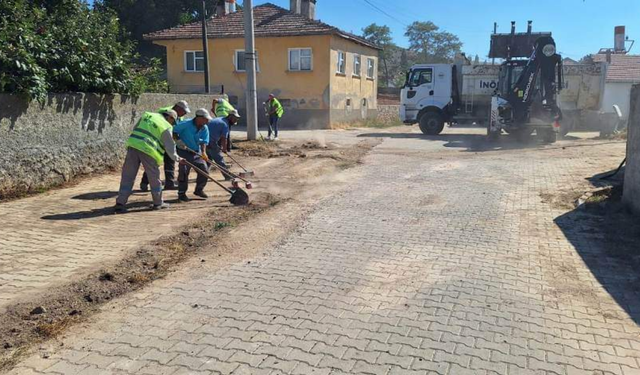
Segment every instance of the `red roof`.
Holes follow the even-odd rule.
[[[634,55],[612,54],[611,57],[611,64],[608,65],[606,80],[608,82],[633,83],[640,83],[640,55]],[[594,62],[606,62],[607,60],[605,54],[598,54],[593,56]]]
[[[255,37],[274,37],[316,35],[336,35],[360,44],[376,49],[381,48],[361,37],[343,31],[337,28],[319,21],[310,19],[302,15],[293,13],[290,11],[270,3],[268,3],[254,7]],[[221,17],[212,17],[207,22],[207,38],[244,38],[243,10],[238,11]],[[143,35],[146,40],[200,39],[202,35],[201,22],[187,24]]]

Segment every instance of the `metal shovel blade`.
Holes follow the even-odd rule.
[[[235,189],[234,189],[230,199],[230,203],[237,206],[241,206],[248,205],[249,203],[249,197],[247,193],[243,190],[239,188]]]

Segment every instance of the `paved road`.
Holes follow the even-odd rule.
[[[37,354],[21,363],[11,374],[53,373],[76,374],[343,374],[640,374],[640,295],[624,283],[635,272],[605,256],[587,221],[541,200],[541,195],[585,186],[584,178],[615,167],[624,153],[624,144],[605,144],[563,143],[552,149],[488,150],[480,145],[480,135],[450,131],[439,140],[397,133],[363,135],[385,139],[357,170],[351,188],[324,200],[284,242],[264,251],[264,256],[237,263],[216,273],[194,267],[172,276],[103,309],[91,326],[75,330],[47,359]],[[593,269],[593,256],[609,267]]]

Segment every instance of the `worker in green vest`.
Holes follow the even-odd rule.
[[[212,102],[212,107],[211,111],[214,113],[216,118],[226,118],[233,112],[237,110],[231,105],[227,99],[223,98],[214,98]],[[231,135],[231,127],[229,130],[226,145],[227,149],[222,151],[229,152],[232,148]]]
[[[165,153],[164,164],[164,173],[165,177],[164,184],[164,190],[177,190],[177,183],[175,175],[175,162]],[[157,113],[163,113],[167,111],[172,110],[176,112],[178,116],[177,121],[183,121],[185,116],[191,112],[188,104],[185,100],[181,100],[173,106],[169,106],[158,109]],[[140,185],[140,190],[144,192],[148,191],[149,185],[148,175],[144,172],[142,178]]]
[[[168,208],[168,204],[164,203],[162,197],[162,184],[160,178],[160,166],[164,161],[165,154],[175,162],[180,159],[177,154],[171,126],[176,122],[178,115],[174,110],[166,110],[162,114],[145,112],[134,128],[126,143],[127,152],[122,172],[121,181],[115,208],[115,213],[123,213],[127,211],[126,204],[133,191],[133,186],[141,163],[148,176],[153,200],[152,209],[156,210]]]
[[[235,109],[226,99],[222,98],[214,98],[212,102],[212,112],[215,113],[215,117],[221,117],[226,118],[230,112],[234,111]]]
[[[269,117],[269,125],[268,135],[267,139],[272,140],[272,132],[273,130],[274,136],[273,140],[278,140],[278,126],[280,118],[284,115],[284,111],[283,107],[274,94],[269,94],[269,98],[267,102],[267,110]]]

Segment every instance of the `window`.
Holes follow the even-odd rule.
[[[234,63],[235,71],[238,72],[244,72],[246,71],[246,67],[245,50],[236,50],[235,53],[234,59]],[[256,71],[258,72],[260,71],[259,60],[258,51],[256,51]]]
[[[185,72],[204,72],[204,55],[203,51],[185,51]]]
[[[346,72],[346,62],[345,53],[342,51],[338,51],[337,71],[336,72],[340,74],[345,74]]]
[[[409,81],[409,86],[416,87],[425,84],[432,83],[433,75],[433,70],[430,68],[426,69],[419,69],[412,71]]]
[[[289,71],[312,71],[312,52],[311,48],[299,48],[297,49],[289,49]]]
[[[359,77],[361,73],[361,56],[359,55],[354,55],[354,60],[353,75]]]
[[[373,79],[375,76],[375,60],[372,58],[368,58],[367,61],[367,77],[371,79]]]

